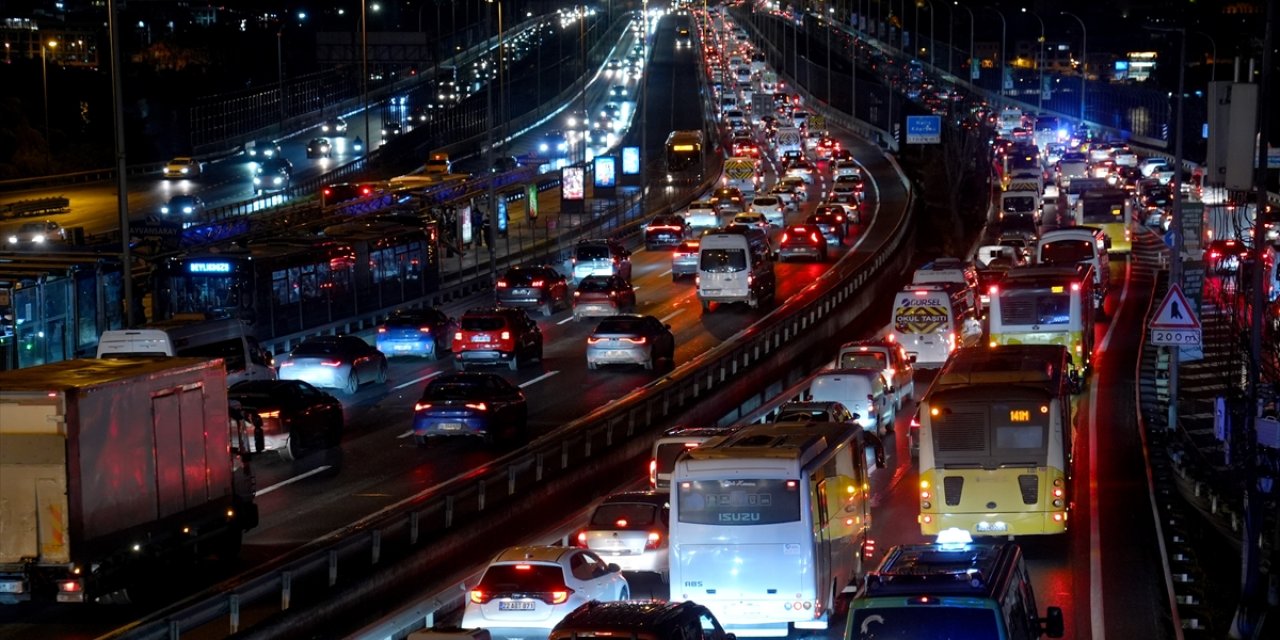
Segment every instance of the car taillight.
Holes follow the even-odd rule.
[[[655,530],[648,533],[645,548],[647,550],[653,550],[658,549],[661,541],[661,534]]]
[[[274,411],[267,411],[258,413],[259,417],[264,420],[271,419],[278,419],[280,416],[280,411],[276,410]]]
[[[657,462],[656,458],[649,460],[648,470],[649,468],[649,482],[651,487],[656,487],[657,475]]]
[[[433,406],[431,403],[415,403],[414,408],[415,411],[421,411],[429,409]]]
[[[788,242],[788,234],[784,233],[781,238],[780,243],[784,243]]]
[[[388,331],[386,327],[378,327],[377,332],[380,334],[384,334]]]
[[[337,367],[342,365],[342,361],[323,361],[319,363],[323,366],[333,367]]]
[[[496,284],[497,289],[498,288],[507,288],[509,285],[507,281],[503,280],[499,280]]]
[[[537,288],[544,286],[544,281],[539,279],[540,280],[533,280],[531,284],[532,287]]]
[[[819,238],[817,233],[812,233],[810,237],[811,242],[816,243],[817,243]]]
[[[566,588],[567,589],[554,591],[550,592],[544,596],[544,601],[554,605],[558,604],[562,604],[567,601],[570,595],[574,592],[572,589]]]
[[[503,331],[501,332],[500,337],[501,340],[507,340],[511,339],[511,335],[509,331]]]
[[[462,332],[455,332],[454,339],[459,341],[463,339],[463,335]]]
[[[623,341],[629,342],[635,344],[645,344],[647,338],[641,337],[639,338],[622,338]]]
[[[491,596],[480,589],[472,589],[469,595],[471,603],[480,604],[486,604],[491,598]]]
[[[77,579],[75,580],[62,580],[58,582],[58,588],[61,593],[79,593],[83,591],[83,583]]]
[[[467,408],[479,411],[487,411],[488,409],[487,405],[482,402],[478,403],[468,403],[464,405]]]
[[[582,548],[588,548],[587,535],[587,531],[579,531],[574,538],[574,546]]]

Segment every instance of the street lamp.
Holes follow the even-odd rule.
[[[992,7],[985,7],[994,12],[1000,17],[1001,23],[1000,63],[999,79],[1001,96],[1006,96],[1005,68],[1006,62],[1006,42],[1007,22],[1003,14],[999,9]]]
[[[975,18],[972,10],[968,7],[959,3],[958,0],[953,0],[953,6],[959,7],[965,9],[970,18],[969,29],[969,59],[968,64],[970,65],[969,80],[977,80],[977,74],[973,73],[976,60],[974,56],[974,26]]]
[[[1217,65],[1216,42],[1212,36],[1202,31],[1191,31],[1191,33],[1205,37],[1209,40],[1211,48],[1211,56],[1213,60],[1213,64],[1211,66],[1211,76],[1210,83],[1216,82],[1216,67]]]
[[[929,11],[930,29],[930,43],[929,47],[930,63],[931,67],[934,67],[935,57],[936,41],[934,28],[935,24],[934,17],[934,8],[930,0],[922,0],[928,7]],[[918,10],[921,2],[917,2],[917,23],[918,21]],[[917,25],[917,30],[920,28]]]
[[[1037,89],[1038,101],[1037,99],[1038,110],[1043,112],[1044,80],[1044,55],[1045,33],[1045,25],[1043,21],[1037,13],[1033,11],[1029,11],[1026,7],[1022,7],[1020,11],[1031,15],[1036,18],[1040,25],[1039,48],[1039,56],[1037,61],[1037,65],[1039,73],[1039,85]]]
[[[52,39],[41,45],[43,97],[44,123],[44,132],[47,158],[51,153],[50,127],[49,120],[49,110],[47,72],[47,52],[51,49],[55,49],[58,45],[57,41]]]
[[[1072,13],[1063,10],[1059,14],[1073,18],[1080,24],[1082,31],[1081,60],[1080,65],[1081,86],[1080,89],[1080,113],[1079,118],[1082,123],[1086,121],[1086,99],[1087,77],[1087,30],[1084,21],[1078,16]]]

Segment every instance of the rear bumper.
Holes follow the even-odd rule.
[[[435,354],[435,341],[431,339],[423,340],[378,340],[376,346],[378,350],[389,356],[409,355],[427,357]]]
[[[981,536],[1038,535],[1066,533],[1070,513],[1060,511],[1062,518],[1059,522],[1053,519],[1054,512],[921,514],[920,521],[922,535],[936,535],[941,531],[948,528],[959,528],[969,532],[974,537]],[[924,515],[932,516],[931,522],[925,523]]]
[[[492,350],[468,350],[457,352],[454,359],[470,364],[483,364],[488,363],[495,364],[504,363],[510,360],[514,356],[514,352],[508,352]]]
[[[648,359],[648,351],[632,348],[619,349],[603,348],[593,348],[589,347],[586,356],[588,363],[600,365],[617,364],[628,364],[643,365]]]

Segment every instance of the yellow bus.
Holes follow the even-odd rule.
[[[1092,265],[1083,263],[1069,266],[1030,266],[1010,269],[1002,280],[989,288],[988,346],[1035,344],[1061,345],[1069,350],[1074,364],[1081,374],[1089,374],[1094,343],[1094,292],[1095,281]]]
[[[1065,348],[1057,345],[1019,345],[992,349],[968,348],[958,350],[940,372],[920,405],[919,500],[919,523],[923,534],[932,536],[954,527],[979,536],[1048,535],[1066,532],[1072,501],[1072,461],[1075,438],[1072,395],[1081,388]]]
[[[1081,195],[1075,210],[1075,225],[1099,227],[1110,240],[1109,253],[1131,253],[1134,221],[1132,211],[1132,194],[1126,189],[1108,188],[1085,191]]]

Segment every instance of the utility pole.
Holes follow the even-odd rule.
[[[123,71],[121,65],[121,44],[119,32],[119,20],[117,0],[108,0],[108,15],[111,56],[111,69],[115,141],[117,202],[121,240],[121,274],[123,287],[125,328],[136,326],[136,317],[134,303],[135,295],[132,274],[132,261],[130,243],[130,224],[128,202],[127,175],[122,79]]]

